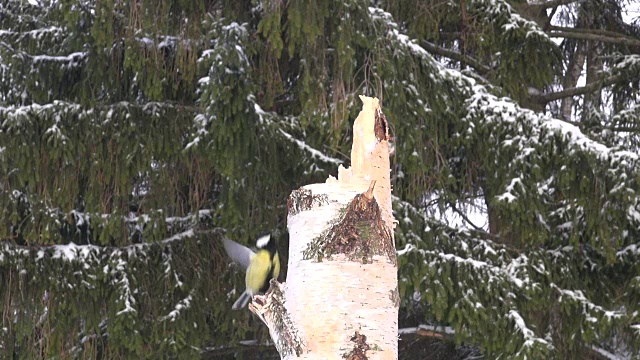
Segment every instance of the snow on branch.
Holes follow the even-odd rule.
[[[395,219],[400,219],[400,223],[404,225],[408,229],[413,223],[412,218],[417,218],[424,226],[423,231],[426,232],[436,233],[446,239],[451,240],[450,244],[455,247],[459,254],[463,256],[472,256],[472,251],[476,257],[480,256],[487,261],[493,262],[497,258],[506,259],[511,257],[506,247],[498,242],[493,241],[489,238],[495,239],[495,236],[480,230],[465,228],[467,227],[452,227],[442,222],[427,216],[426,212],[415,207],[411,204],[397,197],[393,197],[394,215]],[[407,249],[398,251],[398,255],[402,255]],[[409,244],[408,249],[413,245]]]
[[[590,301],[582,290],[564,290],[551,282],[551,286],[559,296],[551,295],[538,291],[559,268],[563,274],[566,267],[590,267],[591,271],[598,271],[588,253],[573,251],[573,247],[568,246],[555,250],[531,249],[524,253],[508,251],[501,245],[482,238],[482,232],[465,229],[454,229],[427,218],[424,212],[401,200],[393,199],[396,216],[400,221],[399,238],[406,243],[404,249],[398,250],[398,257],[415,264],[421,260],[430,270],[416,274],[415,267],[409,274],[402,271],[399,276],[405,286],[415,286],[416,282],[425,284],[427,299],[430,286],[440,286],[435,296],[442,297],[442,293],[455,292],[449,296],[455,296],[455,308],[468,307],[477,312],[498,311],[487,316],[508,317],[522,335],[523,345],[517,345],[520,354],[551,350],[552,346],[547,339],[535,335],[533,328],[528,326],[521,315],[527,311],[511,299],[525,298],[532,302],[553,302],[560,307],[573,309],[583,322],[582,327],[600,335],[600,330],[595,326],[603,320],[615,328],[629,329],[628,321],[633,316],[622,307],[616,310],[609,310]],[[618,257],[632,255],[639,247],[631,245],[618,253]],[[469,287],[468,282],[487,284],[487,292],[481,287]],[[451,266],[455,269],[456,278],[448,280],[454,272],[442,272]],[[411,233],[417,227],[425,230]],[[495,284],[500,284],[500,291],[496,291]],[[501,294],[501,290],[508,294],[506,299]],[[453,281],[453,285],[446,285],[446,281]],[[475,331],[472,327],[466,331]],[[629,263],[634,260],[623,260]]]
[[[405,49],[415,56],[423,60],[438,70],[436,76],[442,80],[455,80],[460,90],[468,95],[467,107],[469,112],[467,119],[471,120],[471,115],[476,115],[480,118],[493,123],[506,123],[513,122],[521,116],[525,123],[539,134],[545,130],[561,134],[566,141],[577,151],[587,151],[604,160],[610,159],[615,163],[626,165],[631,165],[635,168],[638,155],[629,151],[612,149],[589,138],[581,132],[579,128],[561,120],[555,119],[548,115],[536,113],[530,110],[519,107],[513,100],[492,95],[487,87],[482,85],[477,85],[475,79],[471,78],[456,70],[450,69],[434,60],[430,53],[420,46],[418,42],[399,32],[391,14],[379,8],[370,7],[369,10],[374,20],[383,21],[387,28],[387,37],[396,44],[398,48]],[[621,68],[629,68],[640,62],[640,56],[628,57],[617,66]],[[507,11],[511,11],[509,5],[499,0],[498,8]],[[535,144],[537,136],[530,136],[526,138],[531,144]],[[481,0],[480,4],[486,1]]]
[[[159,319],[161,321],[165,321],[170,320],[168,321],[174,322],[181,312],[191,307],[192,300],[193,300],[194,293],[192,290],[187,297],[177,303],[174,308],[168,315],[164,316]]]
[[[342,160],[330,157],[315,149],[308,145],[303,141],[295,138],[283,130],[279,129],[280,133],[287,139],[292,141],[304,152],[309,153],[312,157],[324,162],[328,163],[332,163],[336,165],[342,164],[343,162]]]
[[[420,335],[422,331],[429,337],[429,333],[433,333],[449,335],[455,335],[455,329],[449,326],[438,326],[422,324],[417,327],[402,328],[398,329],[398,335],[411,334],[418,334]]]
[[[72,242],[64,245],[56,245],[40,247],[26,246],[16,246],[5,242],[0,249],[0,264],[12,258],[28,256],[33,256],[35,261],[39,261],[47,257],[72,262],[88,263],[100,258],[115,258],[124,255],[130,257],[134,257],[143,254],[152,247],[163,246],[178,241],[194,237],[196,233],[193,228],[172,236],[157,242],[137,244],[121,247],[105,247],[93,245],[77,245]]]
[[[557,46],[535,22],[528,20],[517,14],[509,3],[503,0],[473,0],[469,3],[473,8],[475,12],[481,13],[487,19],[500,25],[505,34],[517,30],[521,30],[525,31],[524,39],[535,37],[543,41],[553,48],[557,48]],[[391,14],[379,8],[373,7],[368,7],[373,20],[382,21],[387,29],[387,35],[389,38],[397,41],[404,45],[403,48],[408,48],[411,52],[432,63],[435,62],[428,51],[419,45],[418,42],[399,32],[397,23],[394,22]],[[476,68],[481,75],[487,69],[473,62],[469,63]],[[451,76],[458,77],[448,72],[442,65],[438,64],[441,72]],[[442,49],[437,49],[431,46],[430,50],[442,53]],[[457,57],[455,53],[449,53],[443,55]]]
[[[629,245],[628,246],[621,250],[616,253],[616,257],[622,258],[630,256],[640,257],[640,243],[637,243]]]
[[[521,108],[510,99],[498,97],[489,93],[484,86],[477,85],[472,88],[472,92],[467,102],[468,113],[467,118],[470,122],[477,118],[486,123],[495,124],[515,123],[519,120],[533,131],[531,135],[517,134],[521,142],[520,151],[528,151],[527,149],[539,144],[539,139],[554,134],[560,134],[575,151],[584,151],[592,154],[601,160],[635,168],[637,167],[638,154],[629,151],[613,149],[589,138],[577,127],[561,120],[555,119],[548,115],[536,113],[530,110]],[[526,153],[519,156],[525,157]]]
[[[80,265],[84,270],[84,276],[92,282],[96,280],[96,274],[88,270],[97,271],[109,276],[110,283],[119,294],[116,304],[121,308],[116,314],[117,316],[129,313],[136,313],[135,283],[137,274],[131,272],[131,263],[138,260],[146,264],[151,253],[169,254],[173,251],[172,244],[199,235],[192,228],[158,242],[131,245],[124,247],[102,247],[91,245],[77,245],[73,243],[43,247],[14,246],[5,242],[0,249],[0,265],[13,267],[20,271],[33,272],[34,277],[37,273],[47,273],[46,269],[61,261]],[[62,277],[53,277],[48,280],[73,288],[80,286],[90,289],[94,289],[96,285],[90,283],[85,280],[80,282],[62,275]],[[179,280],[175,285],[180,286]],[[69,268],[62,265],[62,269]]]
[[[567,88],[560,91],[541,94],[535,94],[534,99],[545,104],[549,102],[568,97],[578,96],[590,93],[603,88],[620,83],[630,82],[640,77],[640,55],[627,55],[621,57],[619,62],[614,65],[611,70],[600,74],[600,80],[583,86],[577,87]]]
[[[393,199],[396,216],[400,221],[399,233],[406,242],[405,248],[398,251],[398,256],[414,263],[420,259],[431,269],[420,282],[426,284],[442,283],[447,281],[448,273],[442,274],[442,269],[452,265],[456,268],[457,278],[453,280],[461,292],[456,292],[456,307],[467,306],[481,311],[492,304],[504,303],[507,308],[501,308],[495,316],[501,317],[506,313],[523,335],[524,346],[518,351],[534,352],[547,347],[548,343],[540,342],[541,338],[536,336],[524,322],[519,314],[524,310],[515,304],[507,302],[491,288],[499,282],[502,289],[508,288],[507,292],[514,298],[526,297],[532,301],[539,301],[544,294],[539,292],[541,281],[546,281],[552,273],[549,263],[558,268],[591,262],[588,254],[579,253],[583,260],[576,259],[576,253],[567,247],[561,251],[570,251],[565,254],[558,251],[533,250],[518,255],[505,249],[504,246],[482,238],[482,232],[465,229],[454,229],[427,218],[424,212],[401,200]],[[585,320],[594,319],[617,320],[616,326],[621,324],[620,318],[629,316],[620,311],[610,311],[588,301],[581,291],[569,291],[559,298],[553,297],[554,301],[579,306],[587,311]],[[477,288],[472,288],[471,298],[465,291],[468,274],[472,277],[471,282],[489,285],[489,293],[484,293]],[[413,274],[404,274],[401,269],[400,277],[405,286],[413,286],[417,280],[412,278]],[[417,231],[414,235],[411,229],[424,226],[424,232]],[[597,333],[597,329],[591,329],[593,322],[587,322],[586,327]],[[625,253],[631,253],[636,247],[630,247]],[[467,275],[461,276],[462,271]],[[565,262],[558,263],[559,259]]]
[[[640,117],[640,104],[636,104],[626,109],[621,111],[612,116],[611,121],[614,125],[622,125],[633,124],[639,127],[638,120]]]
[[[613,353],[602,348],[594,346],[592,346],[591,349],[608,360],[630,360],[631,358],[630,354],[619,354]]]
[[[457,305],[467,306],[462,301],[466,297],[465,290],[472,289],[480,305],[492,306],[493,315],[502,320],[506,317],[515,324],[524,341],[524,346],[517,344],[513,351],[528,356],[533,353],[552,350],[550,340],[536,336],[537,328],[527,326],[524,319],[530,314],[516,302],[512,304],[511,299],[529,299],[533,304],[559,298],[539,290],[556,276],[553,271],[564,271],[566,267],[597,269],[597,262],[584,252],[562,254],[558,251],[547,251],[543,249],[505,250],[491,244],[480,232],[461,232],[415,216],[421,212],[395,200],[396,211],[404,211],[407,216],[398,215],[401,224],[399,238],[406,248],[398,251],[399,259],[407,259],[414,264],[421,260],[430,270],[412,268],[414,273],[400,273],[402,283],[410,287],[419,286],[428,297],[430,288],[435,288],[435,301],[429,301],[435,310],[439,305],[444,317],[456,312],[437,302],[439,297],[454,296]],[[530,168],[536,156],[540,156],[540,148],[552,151],[561,159],[587,158],[597,175],[621,182],[628,193],[621,202],[611,202],[611,211],[624,212],[631,225],[615,234],[628,240],[630,229],[640,222],[639,202],[632,181],[640,171],[637,153],[628,151],[621,147],[609,147],[588,137],[577,127],[560,120],[522,108],[509,98],[500,98],[492,94],[493,89],[476,83],[474,79],[458,71],[450,69],[435,61],[429,53],[414,40],[401,33],[390,14],[375,8],[369,8],[373,21],[382,21],[387,38],[398,52],[410,54],[426,66],[433,67],[433,81],[446,83],[465,99],[467,114],[463,119],[468,125],[462,134],[472,142],[487,139],[487,133],[494,136],[493,140],[500,141],[491,148],[507,154],[513,174],[507,174],[505,187],[507,191],[501,198],[507,201],[518,201],[519,195],[526,194],[529,198],[544,199],[539,192],[554,186],[556,179],[544,174],[535,179],[537,188],[524,188],[524,181],[517,169]],[[618,330],[629,315],[616,311],[610,311],[589,302],[584,292],[564,292],[559,305],[582,306],[589,312],[595,312],[607,320],[615,320],[613,326]],[[507,292],[506,296],[492,292],[479,294],[484,288],[467,284],[470,278],[473,283],[492,284],[499,283],[501,289]],[[498,258],[478,251],[473,246],[481,242],[490,249],[502,252]],[[636,58],[630,57],[620,64],[620,71],[634,71]],[[618,258],[637,253],[637,246],[629,245],[617,254]],[[586,317],[581,325],[598,336],[607,336],[592,326]],[[451,268],[455,268],[456,279],[451,279]],[[581,169],[566,169],[580,173]],[[567,162],[567,168],[576,164]],[[490,311],[479,308],[477,312]],[[543,226],[549,227],[542,218]],[[496,134],[495,129],[503,130]]]
[[[499,155],[508,153],[509,168],[514,169],[530,167],[532,158],[541,156],[537,148],[554,149],[557,156],[565,158],[569,155],[577,157],[587,155],[598,160],[593,171],[603,173],[604,169],[608,169],[603,176],[628,184],[640,171],[640,164],[637,153],[619,147],[611,148],[586,136],[578,127],[544,114],[539,114],[519,106],[511,99],[498,97],[492,94],[490,87],[478,84],[474,79],[458,71],[450,69],[435,61],[431,55],[414,40],[399,32],[391,14],[376,8],[369,8],[373,21],[382,22],[382,26],[386,29],[387,39],[391,41],[394,49],[401,49],[422,61],[423,65],[432,67],[434,81],[446,83],[466,99],[467,114],[463,119],[468,125],[461,135],[467,138],[470,142],[487,141],[486,131],[494,135],[493,129],[504,129],[492,139],[499,142],[492,149],[495,153],[493,157],[500,159]],[[511,182],[499,199],[508,202],[520,201],[524,190],[536,191],[536,189],[525,189],[520,179],[512,174]],[[624,205],[626,211],[624,215],[632,226],[640,226],[640,197],[631,196]],[[617,66],[625,71],[634,71],[640,62],[640,57],[632,56],[623,59]],[[557,147],[558,139],[566,145]],[[549,226],[542,217],[542,226]],[[625,187],[633,189],[633,184]]]
[[[498,278],[503,280],[517,288],[530,287],[532,284],[528,277],[519,278],[514,270],[521,266],[519,258],[514,259],[513,262],[505,266],[497,266],[484,261],[476,260],[472,258],[465,258],[449,253],[419,249],[413,246],[409,251],[419,252],[425,259],[434,260],[438,258],[444,262],[449,262],[461,267],[465,267],[474,272],[480,272],[484,271],[489,278]],[[429,266],[437,266],[438,262],[430,262]]]
[[[193,328],[203,325],[203,319],[194,316],[195,310],[205,306],[210,290],[206,285],[203,274],[211,271],[215,260],[218,230],[199,230],[194,227],[157,242],[120,247],[66,244],[62,245],[34,247],[10,245],[4,241],[0,246],[0,269],[6,274],[21,279],[2,287],[3,298],[20,300],[6,304],[10,321],[23,326],[33,326],[37,329],[43,329],[42,319],[48,322],[63,315],[71,324],[88,324],[86,329],[71,328],[71,345],[81,346],[88,338],[108,336],[110,341],[121,341],[123,326],[127,329],[124,335],[141,332],[159,321],[164,321],[161,336],[176,336],[176,331],[187,319]],[[85,297],[91,299],[92,306],[86,307],[80,306],[70,313],[68,307],[71,302]],[[165,275],[168,267],[171,276]],[[56,300],[44,301],[43,297]]]
[[[515,322],[515,327],[518,331],[522,333],[525,339],[525,344],[524,342],[523,348],[531,347],[536,342],[547,346],[551,348],[553,347],[549,342],[541,338],[535,336],[535,334],[532,330],[527,327],[525,322],[521,315],[515,310],[511,310],[507,316]],[[521,349],[516,356],[520,353],[523,349]]]
[[[483,12],[486,17],[495,21],[499,21],[503,23],[501,27],[505,32],[521,29],[526,30],[526,37],[535,36],[539,37],[547,41],[551,45],[556,46],[535,22],[525,19],[517,13],[507,1],[501,0],[472,0],[470,3],[477,7],[477,11]]]
[[[4,118],[8,120],[21,118],[33,113],[38,114],[43,113],[49,111],[56,111],[58,107],[64,107],[71,111],[75,111],[80,110],[81,106],[77,104],[73,104],[57,100],[52,103],[42,105],[38,104],[35,104],[23,106],[17,106],[13,105],[5,107],[0,105],[0,119]]]
[[[475,80],[455,70],[449,69],[434,60],[430,54],[415,41],[399,32],[391,14],[377,8],[369,7],[373,21],[382,21],[387,30],[387,38],[395,44],[395,48],[404,49],[414,56],[424,61],[426,65],[434,67],[436,81],[454,81],[457,87],[467,98],[467,111],[466,121],[470,124],[467,136],[471,136],[478,123],[490,128],[498,126],[511,126],[515,133],[511,135],[507,134],[507,139],[503,140],[500,145],[508,148],[516,160],[525,161],[533,150],[541,146],[541,142],[552,142],[558,134],[568,146],[568,153],[585,153],[593,156],[600,161],[603,167],[608,168],[611,175],[621,179],[626,179],[640,171],[637,153],[618,148],[611,148],[586,136],[579,128],[566,122],[519,107],[513,100],[506,98],[499,98],[491,93],[488,87],[476,84]],[[513,202],[518,195],[516,190],[521,189],[521,179],[514,177],[502,199]],[[635,69],[640,62],[640,56],[628,56],[615,66],[621,70]],[[628,221],[640,223],[640,213],[637,209],[637,201],[632,200],[627,212]]]
[[[516,288],[529,288],[536,285],[531,280],[528,272],[529,259],[523,254],[513,258],[503,245],[482,238],[483,232],[467,229],[459,229],[453,228],[436,220],[427,218],[411,205],[394,197],[394,205],[396,209],[396,218],[401,219],[407,217],[399,215],[397,210],[410,211],[412,216],[421,217],[425,224],[424,234],[416,234],[418,239],[428,236],[434,236],[434,242],[440,245],[433,250],[428,248],[420,242],[408,241],[404,249],[398,251],[398,256],[405,256],[410,253],[418,253],[429,266],[435,266],[441,262],[451,263],[468,268],[474,273],[484,272],[489,277],[502,279],[511,284]]]
[[[184,150],[187,151],[193,147],[197,147],[200,142],[210,134],[208,129],[213,116],[208,116],[204,114],[200,113],[195,115],[193,121],[193,126],[194,130],[191,135],[191,141],[185,146]]]
[[[499,98],[491,94],[482,86],[473,86],[474,91],[467,101],[468,113],[466,119],[470,125],[470,129],[475,129],[480,124],[487,128],[494,128],[498,125],[512,129],[505,133],[495,148],[499,152],[502,147],[509,153],[513,160],[511,166],[516,162],[524,164],[530,163],[532,156],[538,156],[536,151],[543,143],[548,143],[547,148],[553,148],[554,138],[558,136],[569,146],[562,151],[566,155],[587,154],[596,158],[602,167],[608,169],[607,176],[615,177],[617,181],[624,181],[632,174],[637,174],[640,170],[639,155],[634,152],[617,148],[611,148],[586,136],[578,127],[545,114],[539,114],[527,109],[522,109],[509,99],[505,98]],[[507,202],[514,202],[525,189],[520,178],[516,176],[506,188],[504,193],[497,198]],[[638,204],[638,199],[630,199],[627,214],[628,220],[640,224],[640,214],[634,204]]]
[[[39,40],[46,35],[51,35],[57,37],[63,34],[64,30],[62,27],[54,26],[49,26],[49,27],[31,30],[22,32],[20,31],[4,30],[0,30],[0,37],[18,37],[18,39],[29,38]]]
[[[209,69],[209,76],[199,79],[199,85],[208,85],[212,77],[218,81],[220,76],[233,73],[240,74],[244,74],[251,68],[250,61],[242,42],[248,40],[248,23],[238,24],[237,22],[233,22],[228,25],[215,24],[219,27],[220,34],[217,38],[213,39],[209,49],[204,50],[197,60],[198,65],[202,63],[211,65]]]
[[[621,71],[636,71],[634,72],[640,71],[640,55],[634,54],[629,55],[625,55],[621,57],[620,61],[613,66],[613,69]]]
[[[281,136],[285,139],[297,145],[297,146],[303,153],[307,153],[313,158],[323,162],[338,165],[342,164],[344,162],[339,159],[331,157],[312,147],[302,140],[297,139],[286,131],[282,129],[282,125],[281,116],[280,116],[274,112],[266,112],[258,105],[253,96],[249,96],[248,100],[253,103],[255,112],[258,116],[260,124],[277,129],[277,133],[276,134]],[[289,121],[294,122],[297,124],[297,121]]]
[[[103,112],[106,117],[105,121],[109,122],[115,111],[128,111],[137,110],[141,111],[147,115],[158,117],[164,115],[163,112],[170,110],[196,112],[199,108],[192,106],[179,104],[168,102],[148,102],[139,104],[125,101],[109,104],[99,104],[90,108],[74,103],[56,100],[51,103],[45,104],[35,104],[20,106],[0,106],[0,121],[4,120],[10,123],[15,121],[19,122],[27,119],[31,115],[39,116],[60,114],[61,112],[73,114],[82,117],[90,116],[99,112]]]
[[[79,66],[83,64],[88,58],[88,52],[75,52],[68,55],[59,56],[43,54],[44,55],[32,55],[25,53],[19,53],[24,58],[31,59],[34,65],[37,65],[45,63],[57,63],[63,65],[64,68],[70,68]]]
[[[203,41],[198,41],[193,39],[183,38],[178,36],[162,35],[156,35],[159,41],[152,39],[148,37],[139,37],[133,38],[136,42],[148,49],[151,48],[156,48],[161,50],[167,48],[174,48],[178,46],[178,45],[183,46],[186,48],[190,48],[194,44],[201,46]]]
[[[35,207],[24,194],[14,189],[9,199],[14,206],[19,203],[26,207],[31,214],[39,217],[41,215],[52,220],[51,226],[61,229],[69,229],[79,234],[86,233],[89,237],[99,229],[103,228],[113,221],[125,223],[129,236],[138,236],[143,234],[145,227],[159,228],[158,226],[166,227],[167,232],[174,233],[206,223],[211,217],[211,209],[201,209],[196,213],[181,217],[174,216],[166,217],[162,216],[162,211],[139,215],[132,213],[128,215],[92,213],[75,210],[64,212],[57,208],[49,207],[45,202],[39,202]],[[55,257],[65,257],[60,252],[67,254],[74,254],[79,250],[81,254],[86,254],[92,247],[77,247],[74,243],[67,245],[62,245],[58,248],[52,247]]]
[[[625,312],[607,310],[600,306],[589,301],[581,290],[569,290],[560,288],[556,284],[552,283],[549,286],[559,292],[560,296],[559,301],[563,301],[563,297],[581,305],[585,316],[589,317],[591,316],[590,312],[601,314],[603,319],[610,321],[613,319],[620,319],[626,316]],[[599,321],[595,319],[592,321]]]
[[[551,8],[559,6],[571,4],[577,2],[582,2],[585,0],[528,0],[529,5],[534,6],[539,6],[545,8]]]
[[[329,156],[309,145],[304,141],[297,138],[282,128],[287,127],[293,129],[299,129],[298,120],[292,116],[282,116],[274,112],[266,112],[256,101],[252,94],[246,97],[250,107],[252,107],[258,118],[259,125],[275,130],[274,135],[294,144],[304,153],[308,154],[312,159],[316,159],[322,162],[330,164],[339,165],[344,163],[342,160]],[[209,133],[208,128],[212,118],[204,114],[197,114],[194,118],[194,124],[195,132],[191,141],[185,146],[185,150],[195,146],[205,139]],[[201,85],[208,85],[208,77],[200,79]]]
[[[440,64],[433,58],[429,52],[419,45],[415,39],[411,39],[406,35],[402,34],[398,29],[398,25],[394,22],[391,14],[381,9],[373,7],[368,7],[373,21],[381,22],[385,28],[387,38],[393,42],[396,48],[407,50],[409,53],[423,61],[428,66],[434,68],[438,73],[434,80],[438,81],[449,80],[454,81],[459,88],[464,89],[469,88],[476,83],[475,79],[468,77],[457,71],[449,69]]]
[[[455,253],[463,252],[474,243],[481,242],[488,246],[486,241],[471,236],[467,237],[451,229],[449,234],[445,225],[435,226],[429,225],[422,235],[416,234],[421,239],[414,241],[410,240],[403,250],[398,251],[398,256],[413,264],[411,272],[406,273],[401,269],[400,275],[401,283],[410,288],[420,284],[418,289],[420,296],[428,301],[434,313],[447,312],[440,316],[445,318],[461,311],[472,311],[475,315],[470,318],[492,319],[497,322],[513,321],[520,335],[514,338],[513,352],[501,353],[509,358],[513,353],[526,354],[540,354],[554,347],[532,331],[520,315],[521,309],[516,299],[523,297],[527,298],[533,295],[540,286],[531,276],[531,269],[535,267],[526,255],[520,255],[514,258],[504,251],[498,256],[492,256],[491,252],[483,252],[481,247],[475,248],[473,254],[465,258]],[[459,319],[450,324],[455,327],[459,326],[465,329],[460,335],[485,331],[480,325],[468,319]],[[417,269],[415,264],[424,263],[428,269]],[[485,259],[477,260],[484,255]],[[400,232],[406,230],[400,227]]]

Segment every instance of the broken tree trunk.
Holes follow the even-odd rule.
[[[327,359],[397,359],[397,326],[399,299],[397,285],[397,264],[393,236],[394,220],[392,215],[388,135],[388,125],[379,105],[378,99],[361,96],[363,108],[355,122],[350,168],[339,167],[337,179],[330,176],[325,183],[308,185],[292,192],[288,201],[288,226],[290,237],[287,283],[278,284],[273,280],[271,289],[265,297],[257,297],[249,307],[269,326],[271,335],[282,358]]]

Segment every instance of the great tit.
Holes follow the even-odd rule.
[[[240,265],[246,272],[245,281],[246,289],[235,302],[231,308],[235,310],[245,307],[254,295],[264,293],[268,290],[272,278],[277,278],[280,271],[280,265],[276,241],[268,231],[258,236],[256,242],[257,251],[255,252],[248,248],[238,243],[228,239],[224,239],[224,246],[227,253],[232,260]]]

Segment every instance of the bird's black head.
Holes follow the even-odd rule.
[[[274,237],[272,236],[270,232],[264,232],[260,234],[259,234],[256,240],[256,245],[258,249],[263,249],[267,250],[272,253],[274,253],[277,249],[276,241]]]

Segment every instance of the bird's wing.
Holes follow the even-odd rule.
[[[240,244],[232,240],[224,238],[223,241],[224,247],[227,253],[231,259],[242,267],[245,272],[249,266],[251,259],[255,254],[252,250],[247,247]]]

